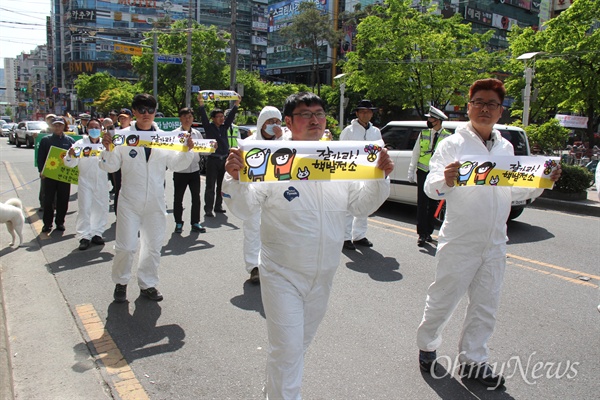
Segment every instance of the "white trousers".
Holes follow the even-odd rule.
[[[112,278],[114,283],[124,285],[129,282],[135,253],[138,245],[138,233],[139,231],[140,251],[137,273],[138,286],[142,289],[156,287],[159,281],[158,270],[166,226],[166,216],[161,210],[151,211],[136,210],[120,201],[117,216],[115,254],[112,269]]]
[[[261,247],[260,228],[261,214],[258,212],[249,219],[243,221],[243,231],[244,235],[243,250],[246,270],[249,274],[252,270],[252,269],[259,266],[259,255]]]
[[[485,363],[489,357],[488,341],[494,331],[502,284],[506,263],[505,252],[495,248],[482,253],[466,245],[456,245],[446,244],[436,256],[438,260],[435,280],[429,287],[422,321],[417,331],[417,344],[419,349],[425,351],[435,351],[442,343],[442,332],[464,294],[468,293],[468,306],[459,343],[459,362],[468,363]]]
[[[266,391],[268,399],[276,399],[295,400],[301,398],[301,387],[304,363],[304,355],[315,335],[318,327],[325,314],[331,287],[331,282],[327,283],[316,282],[313,286],[302,292],[291,282],[276,272],[267,270],[261,265],[260,269],[261,279],[261,294],[266,317],[269,345],[267,361],[267,378]],[[299,288],[305,286],[300,282]]]
[[[109,197],[108,183],[105,185],[101,184],[95,191],[81,186],[78,187],[78,214],[76,224],[76,239],[86,239],[90,240],[94,236],[102,236],[106,228],[108,221]]]
[[[352,240],[354,241],[362,239],[366,237],[367,228],[368,224],[368,217],[355,217],[348,213],[346,216],[346,222],[344,240]]]

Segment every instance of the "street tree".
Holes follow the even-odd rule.
[[[74,84],[78,98],[82,99],[86,99],[88,98],[96,100],[100,99],[102,93],[107,90],[121,87],[124,83],[107,72],[101,72],[91,75],[85,74],[80,74],[74,82]]]
[[[207,27],[194,22],[192,28],[192,84],[200,85],[202,90],[207,89],[225,89],[229,87],[228,81],[224,77],[223,71],[227,66],[225,49],[228,45],[229,36],[227,32],[220,31],[214,26]],[[181,64],[171,64],[159,63],[157,85],[160,108],[165,115],[176,115],[179,109],[185,107],[186,79],[186,69],[185,62]],[[167,32],[157,32],[158,54],[182,57],[184,61],[187,45],[187,21],[177,21],[171,25],[171,29]],[[153,54],[151,49],[144,48],[142,56],[132,56],[132,65],[141,78],[141,87],[145,92],[152,93],[153,89]],[[148,40],[152,40],[153,33],[145,33]]]
[[[114,109],[118,110],[122,108],[129,108],[135,95],[140,92],[138,85],[134,85],[124,81],[120,87],[104,90],[101,94],[98,100],[95,101],[93,105],[100,112],[106,114],[111,110]]]
[[[475,79],[492,76],[499,55],[486,51],[486,44],[493,34],[491,30],[483,34],[472,33],[470,24],[463,23],[461,16],[457,14],[450,18],[444,18],[430,10],[423,12],[413,8],[411,0],[388,0],[386,8],[382,8],[380,13],[374,13],[365,17],[357,26],[356,50],[348,54],[348,59],[342,69],[347,75],[347,88],[363,93],[372,100],[392,106],[414,109],[422,117],[427,111],[430,104],[443,109],[448,104],[465,104],[468,88]]]
[[[293,18],[291,24],[281,29],[280,32],[288,44],[297,52],[311,51],[312,71],[311,85],[313,89],[317,88],[317,94],[320,94],[321,87],[320,74],[320,65],[326,58],[327,43],[335,47],[341,38],[341,33],[334,28],[332,19],[329,13],[324,10],[320,10],[314,2],[306,1],[299,4],[298,9],[299,13]]]
[[[514,58],[526,52],[541,52],[529,66],[535,66],[534,91],[536,95],[531,103],[531,117],[533,121],[545,122],[559,113],[572,113],[589,117],[586,132],[587,140],[592,148],[594,141],[594,133],[600,122],[600,30],[598,26],[600,19],[600,8],[596,0],[575,0],[573,4],[559,15],[546,23],[543,30],[536,32],[529,28],[516,30],[509,35],[510,51]],[[514,59],[508,64],[514,74],[507,79],[507,89],[517,95],[525,84],[523,77],[523,63]],[[524,105],[520,102],[514,105],[521,112]]]

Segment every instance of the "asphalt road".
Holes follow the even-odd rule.
[[[166,300],[158,304],[138,297],[134,279],[129,286],[129,304],[113,304],[110,274],[114,240],[114,214],[110,215],[105,245],[78,251],[74,231],[77,207],[76,186],[72,186],[66,232],[41,235],[41,215],[36,213],[38,188],[31,149],[9,147],[0,139],[0,201],[19,196],[27,209],[29,223],[22,248],[8,249],[9,236],[4,229],[0,234],[2,283],[9,347],[6,351],[10,363],[15,397],[26,399],[93,399],[116,398],[184,399],[262,399],[267,340],[259,287],[248,283],[243,263],[241,222],[229,212],[203,222],[208,231],[203,234],[190,233],[188,219],[181,235],[173,233],[171,173],[166,174],[169,233],[162,251],[160,288]],[[449,373],[434,379],[418,371],[415,332],[423,312],[426,289],[435,276],[434,247],[416,247],[415,208],[387,202],[370,220],[368,236],[375,244],[374,248],[344,251],[335,281],[327,315],[306,355],[303,394],[304,399],[581,399],[596,398],[600,387],[600,349],[599,298],[600,218],[531,208],[509,226],[508,264],[496,331],[490,342],[491,360],[507,377],[506,387],[494,392],[452,373],[466,300],[461,303],[447,327],[438,354],[444,357]]]

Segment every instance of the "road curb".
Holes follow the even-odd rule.
[[[592,200],[572,201],[568,201],[539,197],[528,207],[534,208],[552,210],[583,215],[598,217],[600,217],[600,203]]]
[[[14,398],[12,374],[12,370],[10,346],[8,338],[5,309],[5,302],[4,297],[1,271],[3,267],[0,263],[0,366],[6,366],[6,368],[0,368],[0,400],[13,400]]]

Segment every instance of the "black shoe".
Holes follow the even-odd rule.
[[[249,279],[251,283],[256,284],[260,283],[259,271],[258,267],[254,267],[251,272],[250,274],[250,278]]]
[[[431,351],[431,352],[419,350],[419,365],[421,370],[428,373],[432,373],[432,371],[435,371],[436,365],[437,355],[436,351]]]
[[[113,296],[114,300],[114,302],[121,303],[127,301],[127,285],[116,284]]]
[[[356,250],[356,248],[354,244],[353,244],[351,240],[345,240],[344,243],[343,248],[345,249],[352,250]]]
[[[434,242],[434,240],[431,235],[427,235],[425,240],[430,243]]]
[[[163,296],[162,295],[156,288],[152,287],[151,288],[145,289],[140,289],[140,294],[146,297],[151,300],[159,302],[163,300]]]
[[[42,233],[46,233],[50,232],[52,228],[50,227],[52,226],[43,226],[42,230],[41,231]]]
[[[417,242],[417,246],[421,247],[425,247],[424,246],[426,242],[426,238],[428,238],[424,235],[420,235]]]
[[[85,250],[89,248],[90,244],[90,240],[88,239],[81,239],[80,241],[79,250]]]
[[[206,231],[206,230],[201,224],[197,223],[193,224],[192,225],[191,231],[194,232],[205,233]]]
[[[92,237],[91,241],[93,244],[100,245],[104,245],[105,243],[104,239],[100,236],[98,235],[96,235]]]
[[[213,213],[209,211],[210,212],[206,212],[205,214],[205,217],[214,217],[214,214]]]
[[[216,214],[217,213],[226,213],[226,210],[221,208],[220,209],[216,209],[214,210]]]
[[[462,364],[461,369],[461,376],[466,378],[475,379],[482,384],[488,387],[496,388],[504,385],[505,381],[504,377],[501,375],[494,374],[493,370],[488,363],[484,363],[480,364]]]
[[[373,247],[373,243],[369,241],[366,237],[362,238],[363,239],[353,241],[353,242],[354,245],[358,245],[366,247]]]
[[[175,231],[173,232],[178,233],[182,233],[183,229],[182,230],[183,224],[184,223],[176,223]]]
[[[66,229],[64,225],[60,224],[59,226],[57,223],[56,228],[56,230],[61,231],[65,231],[65,229]]]

